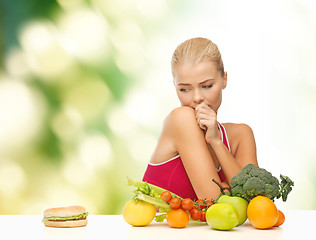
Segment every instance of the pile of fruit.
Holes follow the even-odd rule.
[[[202,222],[206,222],[206,210],[214,203],[209,200],[202,200],[200,199],[194,202],[189,198],[181,199],[177,197],[172,197],[172,194],[168,191],[164,191],[161,195],[161,199],[169,204],[172,209],[166,214],[166,218],[167,222],[171,227],[182,228],[186,226],[189,222],[189,216],[193,220],[198,220]]]
[[[280,194],[276,194],[272,198],[270,192],[264,197],[264,191],[260,188],[261,194],[253,194],[246,199],[237,194],[233,194],[230,188],[226,189],[222,187],[215,181],[221,189],[221,193],[215,202],[214,200],[201,199],[194,201],[188,198],[184,199],[169,191],[146,182],[132,180],[128,178],[128,184],[132,186],[136,187],[134,198],[127,203],[123,210],[123,217],[128,224],[135,226],[146,226],[154,220],[158,222],[166,221],[170,227],[179,228],[185,228],[189,222],[196,222],[207,223],[212,229],[221,230],[229,230],[244,223],[248,219],[252,226],[258,229],[267,229],[280,226],[284,223],[285,217],[282,211],[278,210],[273,200],[274,197],[282,197],[282,199],[286,199],[294,184],[289,178],[281,175],[285,180],[281,182],[279,190]],[[254,167],[249,165],[245,170],[240,172],[235,179],[241,179],[239,175],[246,174],[254,175],[247,170]],[[259,185],[253,187],[249,193],[258,191]]]

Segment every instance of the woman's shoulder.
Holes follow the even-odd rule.
[[[175,127],[180,128],[192,126],[192,123],[194,123],[194,125],[198,125],[196,123],[195,111],[193,108],[186,106],[182,106],[180,107],[174,108],[168,115],[165,120],[164,123],[165,126],[170,126],[173,128]]]
[[[225,127],[226,131],[228,131],[232,133],[233,134],[248,133],[252,132],[252,130],[250,126],[244,123],[232,123],[228,122],[230,123],[223,123],[221,124]]]
[[[177,151],[175,136],[179,136],[179,133],[188,131],[191,132],[191,128],[188,123],[195,121],[195,114],[194,109],[188,107],[178,107],[170,111],[164,121],[162,130],[155,150],[152,156],[151,161],[153,163],[160,163],[166,161],[170,159],[178,154],[178,149]],[[185,129],[187,131],[182,131]]]
[[[223,127],[224,126],[227,133],[230,138],[238,138],[246,136],[253,136],[253,132],[251,127],[248,125],[244,123],[222,123]]]
[[[193,108],[186,106],[180,106],[182,107],[177,107],[172,110],[169,114],[168,116],[177,118],[186,117],[195,116],[195,110]]]
[[[201,130],[198,125],[196,120],[195,111],[193,108],[185,106],[181,106],[181,107],[174,108],[168,115],[165,120],[163,126],[162,135],[168,136],[172,138],[177,138],[181,135],[183,138],[185,134],[189,134],[194,133],[202,131]]]
[[[231,147],[231,148],[234,153],[240,143],[243,142],[245,143],[254,142],[254,135],[252,130],[250,126],[244,123],[222,123],[222,124],[225,128]]]

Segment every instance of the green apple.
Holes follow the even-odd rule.
[[[236,197],[227,195],[223,195],[216,201],[219,203],[226,203],[231,205],[237,209],[239,215],[238,222],[238,226],[244,223],[247,219],[247,213],[248,201],[240,197]]]
[[[207,211],[206,212],[206,218],[208,225],[214,229],[221,230],[229,230],[237,226],[238,222],[238,213],[236,209],[231,205],[226,203],[216,203],[209,207]]]

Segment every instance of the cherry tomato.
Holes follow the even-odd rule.
[[[169,202],[171,200],[172,196],[170,192],[169,191],[165,191],[161,193],[161,199],[165,202]]]
[[[199,208],[201,210],[205,208],[205,204],[203,200],[202,199],[198,199],[196,202],[196,203],[198,207],[196,208]]]
[[[193,201],[189,198],[185,198],[187,199],[183,199],[181,203],[181,208],[186,211],[190,211],[193,207]]]
[[[208,209],[211,205],[215,204],[210,200],[206,200],[206,205]]]
[[[194,208],[190,210],[190,215],[191,219],[195,220],[199,220],[201,216],[201,211],[197,210],[199,209]]]
[[[175,197],[173,197],[169,202],[170,207],[173,209],[177,209],[179,208],[181,204],[181,200],[179,198]]]
[[[200,221],[205,222],[206,222],[206,212],[204,211],[199,211],[201,212]]]

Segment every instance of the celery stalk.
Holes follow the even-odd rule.
[[[128,184],[129,186],[133,186],[137,188],[143,193],[149,195],[153,195],[153,194],[161,196],[160,195],[161,193],[167,190],[154,185],[149,183],[137,180],[135,180],[128,178]],[[179,199],[183,199],[181,197],[169,191],[171,193],[172,197],[178,197]]]
[[[154,197],[149,196],[142,193],[137,193],[135,200],[136,199],[141,200],[147,202],[156,206],[157,207],[164,209],[164,211],[168,211],[172,209],[170,207],[167,203],[160,199],[158,199]]]

